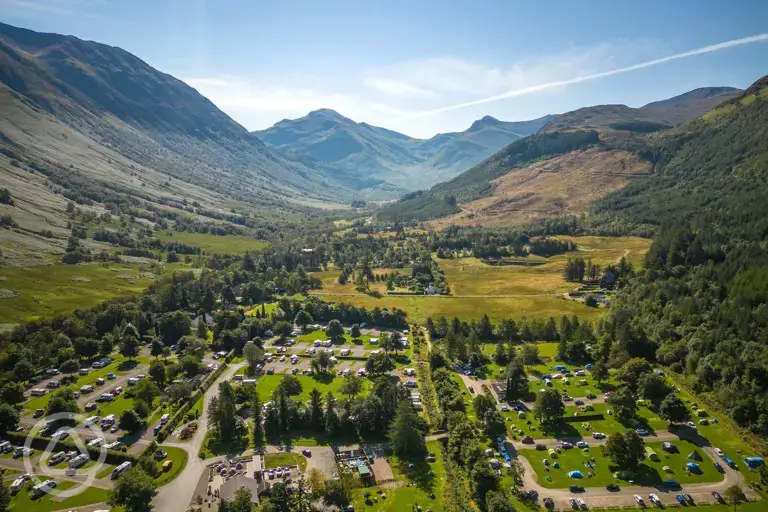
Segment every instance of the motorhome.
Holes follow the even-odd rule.
[[[90,460],[90,456],[87,454],[80,454],[70,460],[68,464],[70,468],[76,469],[86,464]]]
[[[111,474],[111,478],[114,479],[118,478],[121,474],[129,470],[132,466],[132,461],[125,461],[114,468]]]
[[[170,414],[166,413],[162,415],[160,419],[160,423],[163,425],[167,423],[170,419]]]
[[[94,388],[92,385],[85,385],[80,388],[80,392],[83,394],[87,394],[93,392]]]
[[[115,414],[111,414],[104,417],[101,422],[102,427],[107,427],[111,426],[115,423],[116,419]]]
[[[56,488],[57,484],[54,480],[49,480],[36,485],[33,487],[32,494],[33,498],[46,494]]]
[[[33,396],[37,397],[45,395],[47,392],[47,390],[42,388],[32,388],[30,392],[31,396]]]

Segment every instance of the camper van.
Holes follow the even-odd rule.
[[[245,379],[241,381],[243,385],[253,385],[255,386],[257,381],[255,380],[257,379]]]
[[[85,385],[80,388],[80,392],[83,394],[87,394],[93,392],[94,388],[92,385]]]
[[[110,414],[110,415],[104,417],[101,422],[102,427],[107,427],[111,426],[115,423],[116,419],[115,415],[114,414]]]
[[[170,420],[170,414],[166,413],[161,416],[160,421],[161,424],[164,425]]]
[[[31,396],[33,396],[37,397],[45,395],[47,392],[47,390],[42,388],[33,388],[30,392]]]
[[[70,468],[76,469],[86,464],[90,460],[90,456],[87,454],[80,454],[70,460],[68,464]]]
[[[18,479],[14,480],[10,487],[11,494],[15,494],[19,492],[24,486],[26,482],[26,480],[22,478],[16,478]]]
[[[13,448],[10,442],[8,441],[4,441],[0,442],[0,453],[7,453],[13,450]]]
[[[347,348],[340,350],[340,355],[343,356],[349,356],[351,352],[351,350]]]
[[[114,479],[118,478],[121,474],[127,471],[132,467],[132,463],[129,461],[125,461],[114,468],[111,474],[111,478]]]
[[[51,456],[48,463],[50,466],[54,466],[64,461],[66,457],[66,453],[63,451],[61,451]]]
[[[90,416],[92,417],[88,417],[83,424],[87,427],[89,427],[99,422],[100,417],[98,416]]]
[[[34,486],[32,492],[32,496],[35,497],[41,496],[48,493],[57,487],[57,483],[53,480],[49,480]]]

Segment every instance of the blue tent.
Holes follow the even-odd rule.
[[[744,461],[746,465],[750,467],[751,468],[756,468],[765,464],[764,459],[760,457],[754,456],[756,457],[745,457]]]
[[[686,465],[686,469],[690,471],[694,471],[696,472],[700,471],[700,468],[698,464],[693,462],[688,462]]]
[[[576,470],[569,472],[568,475],[571,478],[576,478],[581,479],[584,477],[583,476],[582,472],[578,470]]]

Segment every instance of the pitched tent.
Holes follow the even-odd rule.
[[[645,454],[648,459],[654,461],[658,461],[660,460],[658,455],[652,448],[647,446],[646,448],[645,446]]]
[[[688,462],[686,465],[686,469],[689,471],[694,472],[700,472],[700,469],[699,464],[692,462]]]
[[[699,417],[704,417],[708,416],[708,414],[705,410],[701,409],[700,409],[696,411],[696,416]]]
[[[756,468],[765,464],[764,459],[760,457],[755,456],[753,457],[745,457],[744,461],[747,466],[751,468]]]
[[[551,448],[548,450],[548,454],[551,458],[555,459],[559,456],[556,450]]]
[[[584,477],[583,476],[582,472],[578,470],[573,470],[575,471],[570,471],[568,474],[569,477],[572,478],[582,479]]]
[[[697,461],[701,461],[703,460],[700,454],[695,450],[694,450],[688,455],[688,459],[694,460]]]
[[[670,467],[668,466],[664,466],[663,465],[662,470],[667,473],[672,473],[672,471]]]
[[[520,411],[517,413],[517,417],[520,419],[525,419],[526,417],[525,413],[524,411]]]

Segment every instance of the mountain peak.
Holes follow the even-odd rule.
[[[487,115],[482,118],[473,122],[469,129],[466,131],[471,132],[475,132],[481,129],[492,126],[496,126],[502,123],[502,122],[495,118],[489,115]]]
[[[326,108],[322,108],[309,112],[306,117],[320,117],[342,119],[347,119],[343,115],[332,109]]]

